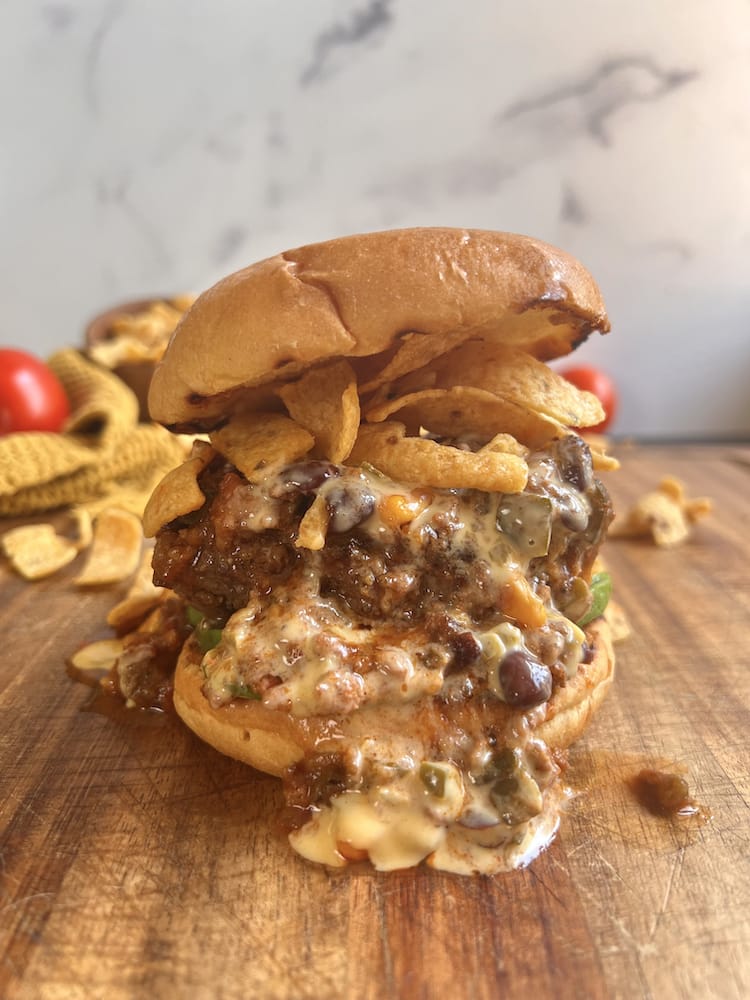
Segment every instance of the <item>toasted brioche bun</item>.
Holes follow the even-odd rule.
[[[270,710],[257,701],[237,699],[220,708],[213,708],[202,692],[204,678],[200,666],[203,655],[197,642],[191,637],[184,645],[177,663],[174,680],[174,707],[184,723],[204,741],[226,755],[249,764],[258,770],[277,776],[303,756],[307,740],[307,728],[297,719],[283,712]]]
[[[545,706],[546,711],[543,719],[536,729],[536,733],[553,749],[565,749],[578,739],[587,727],[606,695],[614,678],[615,660],[610,627],[605,617],[600,617],[585,628],[588,643],[593,647],[594,653],[591,663],[580,665],[574,678],[563,688],[558,688]]]
[[[338,357],[385,360],[405,333],[454,337],[449,346],[456,347],[456,337],[484,339],[518,347],[543,360],[565,355],[593,332],[607,333],[609,324],[599,289],[588,271],[576,259],[545,243],[520,235],[476,230],[429,228],[397,230],[345,237],[289,251],[252,265],[223,279],[198,298],[177,329],[150,385],[149,406],[152,418],[176,430],[208,430],[239,407],[266,405],[274,396],[263,389],[295,377],[312,365]]]
[[[204,741],[222,753],[250,765],[258,770],[277,776],[304,756],[305,750],[325,735],[332,735],[332,729],[345,734],[348,727],[346,718],[334,723],[323,718],[301,719],[280,711],[267,709],[258,701],[235,700],[219,708],[211,707],[202,690],[204,678],[200,668],[202,654],[197,643],[191,639],[184,646],[175,673],[174,704],[177,712],[188,727]],[[528,714],[535,733],[552,749],[566,749],[583,733],[607,692],[614,675],[614,659],[608,623],[602,617],[586,628],[588,640],[594,647],[594,658],[589,664],[580,664],[576,674],[565,687],[557,688],[541,711],[533,710]],[[446,707],[435,708],[435,704],[416,703],[404,709],[411,714],[415,731],[445,724]],[[492,721],[500,725],[518,711],[500,702],[491,709]],[[360,710],[368,715],[368,726],[378,726],[378,708],[374,707]]]

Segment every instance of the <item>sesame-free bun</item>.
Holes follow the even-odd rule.
[[[202,653],[192,637],[184,646],[175,672],[174,701],[176,710],[186,725],[204,741],[222,753],[275,776],[281,776],[285,769],[301,759],[307,750],[335,732],[343,734],[365,728],[372,734],[389,736],[387,721],[381,734],[377,706],[361,709],[337,722],[323,718],[299,718],[281,711],[267,709],[258,701],[237,699],[219,708],[212,707],[202,692],[204,678],[200,666]],[[566,749],[584,732],[607,692],[614,675],[614,660],[609,627],[601,617],[586,628],[587,637],[594,650],[592,662],[579,665],[576,675],[563,687],[556,688],[550,701],[540,708],[529,710],[529,720],[534,732],[553,750]],[[402,723],[410,727],[409,736],[419,737],[420,733],[445,726],[449,707],[429,699],[403,706],[401,710],[407,717]],[[498,701],[483,718],[501,727],[517,711]]]
[[[587,641],[594,651],[593,659],[587,664],[580,664],[575,675],[564,688],[558,688],[546,705],[544,718],[535,731],[551,748],[565,749],[578,739],[587,727],[606,695],[613,680],[615,663],[610,627],[605,617],[600,617],[586,627]]]
[[[385,363],[402,336],[410,333],[483,339],[518,347],[543,360],[565,355],[593,332],[607,333],[609,324],[598,286],[585,268],[568,254],[536,239],[509,233],[446,228],[424,228],[387,231],[346,237],[291,250],[252,265],[221,280],[197,299],[178,327],[150,385],[149,406],[152,418],[174,429],[207,430],[239,407],[261,405],[272,397],[260,389],[298,376],[304,369],[338,356],[375,362],[363,372],[375,370],[379,359]]]
[[[307,728],[287,713],[266,709],[258,701],[237,699],[219,708],[212,707],[202,691],[204,679],[201,669],[202,652],[197,642],[191,636],[184,645],[179,658],[174,677],[174,707],[184,723],[204,741],[226,755],[242,761],[262,771],[279,777],[285,769],[303,756],[306,743]]]

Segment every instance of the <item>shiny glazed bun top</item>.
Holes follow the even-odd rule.
[[[594,332],[606,333],[610,326],[599,290],[589,272],[570,255],[538,240],[510,233],[447,228],[418,228],[355,235],[290,250],[256,263],[223,279],[200,296],[179,325],[152,382],[148,401],[152,418],[176,430],[208,430],[239,405],[262,405],[269,397],[262,389],[294,378],[311,365],[339,357],[360,360],[360,377],[381,367],[406,334],[451,335],[450,349],[465,339],[481,339],[519,348],[544,361],[564,355]]]

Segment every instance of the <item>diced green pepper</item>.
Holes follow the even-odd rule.
[[[481,783],[513,779],[518,771],[519,763],[519,753],[511,747],[506,747],[494,754],[488,763],[480,779]]]
[[[228,688],[230,694],[234,697],[249,700],[260,700],[260,695],[255,692],[251,687],[241,682],[237,682],[229,685]]]
[[[547,497],[527,493],[503,495],[498,506],[496,522],[501,532],[506,535],[522,555],[526,555],[533,558],[545,555],[549,549],[552,525],[552,501]]]
[[[612,589],[612,584],[611,575],[607,572],[600,572],[593,575],[590,585],[590,590],[592,599],[592,603],[586,614],[576,623],[582,628],[597,618],[603,613],[607,606],[611,597]]]
[[[219,644],[222,634],[222,629],[214,625],[208,620],[203,615],[199,610],[189,605],[186,609],[186,618],[188,623],[193,629],[201,651],[205,653],[214,648]]]
[[[217,646],[221,640],[222,632],[220,628],[211,627],[204,619],[195,631],[195,635],[197,639],[200,649],[205,653]]]
[[[429,793],[439,798],[445,797],[445,782],[446,778],[444,769],[428,762],[422,762],[420,766],[419,775],[421,780]]]
[[[186,618],[189,625],[194,628],[198,626],[203,619],[203,614],[197,609],[191,606],[187,606],[186,611]]]

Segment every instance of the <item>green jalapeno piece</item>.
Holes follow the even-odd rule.
[[[583,627],[599,617],[605,610],[609,602],[612,591],[612,584],[611,575],[607,572],[600,572],[593,575],[590,586],[592,601],[590,608],[586,613],[577,623],[579,627]]]
[[[498,508],[496,522],[499,529],[512,542],[519,552],[532,558],[545,555],[549,549],[552,526],[552,501],[547,497],[530,494],[504,494],[501,499]]]

